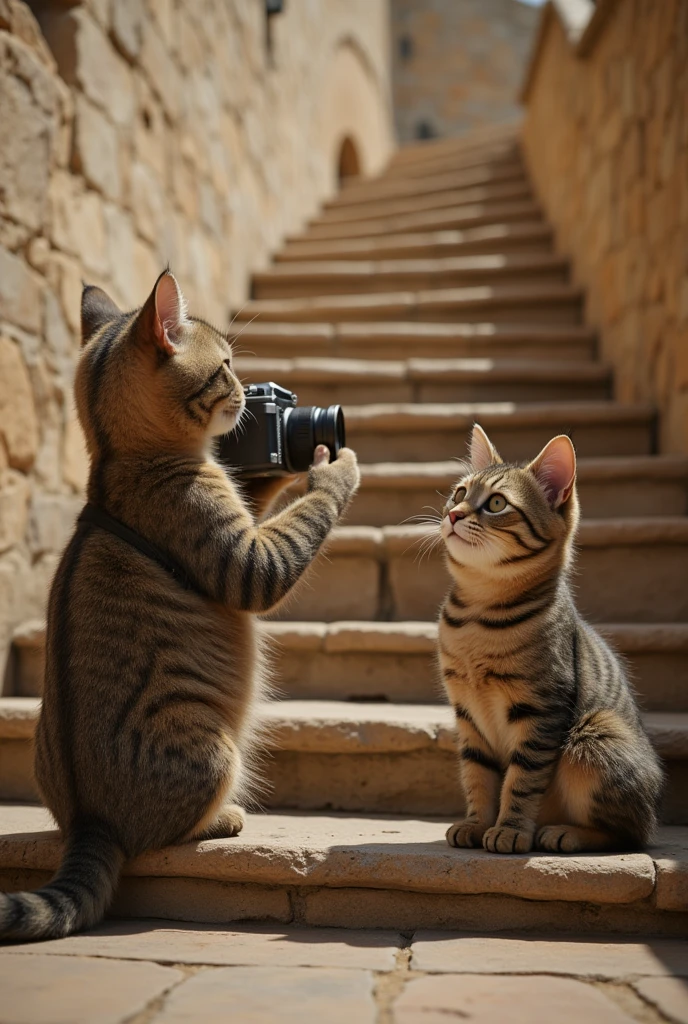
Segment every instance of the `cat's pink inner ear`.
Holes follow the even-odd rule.
[[[158,280],[155,292],[155,306],[154,331],[157,343],[167,354],[172,355],[179,340],[179,333],[186,316],[186,304],[178,284],[173,275],[167,271]]]
[[[551,440],[532,463],[528,467],[543,488],[552,507],[556,509],[569,499],[575,482],[576,468],[576,459],[574,447],[570,439],[565,435],[561,435]]]
[[[473,428],[471,436],[470,447],[470,460],[472,468],[476,471],[480,471],[491,465],[497,464],[503,462],[497,451],[490,441],[484,430],[476,423]]]

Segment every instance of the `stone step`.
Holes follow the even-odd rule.
[[[525,222],[511,224],[493,224],[466,230],[454,230],[392,234],[356,239],[345,239],[326,241],[304,241],[301,236],[287,241],[284,247],[274,257],[275,264],[328,260],[402,259],[424,259],[447,258],[499,251],[527,253],[552,253],[552,229],[543,221]]]
[[[325,557],[320,557],[295,589],[292,599],[271,617],[290,620],[329,621],[352,618],[378,620],[434,620],[450,582],[439,544],[421,559],[424,539],[431,536],[423,525],[391,527],[341,527],[332,534]],[[651,518],[583,521],[579,532],[575,580],[578,605],[582,613],[594,621],[645,622],[684,622],[688,620],[688,517],[655,517]]]
[[[444,153],[428,154],[421,159],[392,161],[384,175],[384,181],[391,182],[401,179],[407,180],[414,178],[423,179],[427,176],[486,167],[490,168],[505,167],[523,168],[523,162],[519,148],[511,142],[481,147],[459,154]]]
[[[252,280],[252,297],[258,300],[318,295],[350,295],[411,290],[447,289],[479,284],[536,287],[542,285],[565,283],[568,279],[568,261],[550,253],[516,254],[494,253],[490,254],[426,260],[374,260],[322,261],[277,264],[266,271],[254,274]]]
[[[440,139],[424,140],[406,145],[395,151],[390,160],[386,173],[391,168],[425,163],[434,160],[439,156],[443,157],[447,156],[458,161],[465,155],[492,151],[496,149],[506,149],[510,152],[520,153],[519,129],[513,125],[487,125],[462,136]]]
[[[263,766],[264,784],[260,802],[275,809],[330,810],[371,813],[433,814],[455,816],[463,812],[464,802],[456,768],[454,714],[448,705],[361,703],[324,700],[288,700],[266,704],[261,714],[269,733],[269,754]],[[0,698],[0,799],[38,799],[32,776],[33,738],[40,701],[34,698]],[[661,817],[664,824],[688,824],[688,713],[646,712],[643,717],[648,733],[665,766],[667,781]]]
[[[484,427],[503,457],[508,460],[531,459],[557,433],[570,433],[580,457],[648,455],[652,452],[655,414],[651,406],[639,404],[629,405],[613,402],[568,402],[517,404],[508,402],[458,404],[377,404],[345,407],[347,441],[356,451],[362,463],[389,461],[428,462],[463,457],[473,424],[477,421]]]
[[[378,219],[409,213],[467,205],[518,200],[530,201],[534,199],[530,183],[524,175],[505,182],[474,185],[462,188],[452,188],[423,195],[418,194],[408,197],[400,197],[380,192],[373,207],[369,199],[363,202],[331,205],[325,208],[309,222],[309,226],[340,223],[350,223],[371,218],[371,214]]]
[[[457,205],[432,210],[406,213],[381,218],[373,216],[350,223],[317,224],[310,226],[301,237],[306,241],[365,238],[371,236],[407,232],[473,228],[484,225],[537,220],[542,216],[540,206],[533,200],[505,201]]]
[[[293,699],[323,699],[425,703],[444,700],[436,665],[436,623],[432,621],[387,622],[350,620],[331,622],[268,622],[265,627],[273,642],[273,668],[279,695]],[[598,627],[625,658],[642,707],[647,710],[688,712],[688,623],[603,623]],[[7,695],[21,697],[40,696],[42,691],[45,651],[45,623],[37,620],[24,623],[14,631]]]
[[[482,932],[514,931],[601,934],[618,933],[684,936],[688,927],[684,889],[688,881],[688,842],[686,829],[671,827],[660,830],[657,844],[649,852],[615,855],[557,856],[541,854],[500,856],[474,850],[451,850],[443,840],[449,820],[384,815],[316,814],[251,814],[239,838],[184,845],[148,853],[125,865],[112,914],[122,916],[220,923],[247,919],[343,928],[448,929]],[[40,807],[17,804],[0,806],[0,888],[6,891],[39,887],[57,870],[61,855],[60,839],[47,812]]]
[[[514,360],[521,359],[556,361],[588,361],[594,359],[597,349],[595,332],[586,326],[557,324],[507,325],[488,323],[460,323],[456,324],[400,322],[338,323],[288,323],[259,320],[238,324],[235,352],[239,357],[243,352],[258,357],[325,356],[379,359],[399,359],[422,355],[426,358],[473,357]]]
[[[676,516],[688,514],[688,457],[670,455],[579,459],[577,476],[579,497],[584,518],[622,517],[627,514],[635,516]],[[430,507],[437,508],[455,480],[457,473],[455,461],[419,463],[375,463],[361,465],[361,486],[347,517],[348,525],[386,526],[392,517],[402,522]]]
[[[387,622],[341,621],[332,623],[312,622],[272,622],[268,630],[275,643],[274,672],[280,694],[291,699],[432,703],[444,700],[436,662],[436,623],[419,621]],[[602,624],[598,627],[625,659],[642,708],[648,711],[669,712],[688,712],[688,623]],[[34,693],[40,693],[41,677],[30,676],[33,665],[32,631],[28,631],[27,642],[26,680],[36,679]]]
[[[467,147],[462,151],[447,149],[442,152],[439,148],[434,152],[426,151],[413,156],[408,152],[400,150],[392,157],[383,175],[376,179],[390,182],[400,178],[423,177],[445,171],[467,170],[477,167],[493,167],[513,164],[523,167],[522,153],[516,139],[513,138]]]
[[[581,321],[581,291],[571,285],[550,283],[539,285],[503,285],[381,293],[254,300],[247,302],[235,315],[234,321],[237,325],[257,317],[264,321],[310,322],[327,320],[338,321],[401,320],[414,321],[465,322],[538,323],[578,325]]]
[[[529,402],[562,400],[567,401],[604,399],[610,396],[611,379],[609,370],[600,364],[559,362],[547,363],[532,361],[510,362],[485,359],[420,359],[376,361],[361,359],[339,359],[307,356],[293,359],[269,359],[240,357],[235,360],[235,367],[242,380],[251,382],[274,380],[296,392],[300,403],[306,405],[386,403],[415,403],[503,401]]]
[[[436,623],[431,621],[384,622],[351,620],[332,622],[268,622],[265,627],[273,642],[273,669],[279,695],[293,699],[331,699],[428,703],[443,699],[436,666]],[[598,627],[625,658],[642,707],[649,711],[688,711],[688,623],[602,624]],[[24,623],[13,634],[12,656],[6,682],[6,696],[33,697],[42,693],[45,651],[45,623],[38,620]]]
[[[462,170],[451,170],[434,174],[427,174],[420,178],[408,177],[362,179],[344,189],[335,197],[323,204],[324,210],[349,208],[373,204],[387,200],[422,199],[433,194],[463,190],[470,188],[490,187],[512,182],[523,183],[529,180],[522,165],[516,161],[502,165],[485,165]]]

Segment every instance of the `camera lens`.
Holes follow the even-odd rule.
[[[308,469],[312,462],[314,449],[317,445],[324,444],[329,449],[331,462],[335,460],[340,449],[345,446],[345,429],[343,412],[340,405],[332,405],[327,408],[313,407],[296,407],[285,411],[284,416],[285,440],[285,460],[290,471],[295,472],[302,472]]]

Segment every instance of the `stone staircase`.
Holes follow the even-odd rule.
[[[688,458],[655,455],[655,409],[614,402],[612,373],[596,359],[596,337],[582,321],[583,295],[570,283],[567,263],[553,251],[552,233],[533,196],[514,135],[501,131],[480,139],[428,144],[400,151],[382,178],[349,185],[298,237],[288,241],[270,269],[254,276],[253,298],[238,314],[237,368],[246,380],[273,379],[297,391],[302,404],[341,402],[346,408],[348,440],[362,462],[362,487],[348,517],[290,603],[267,627],[275,640],[275,667],[283,698],[265,710],[272,728],[264,805],[271,813],[252,815],[241,838],[150,853],[127,868],[115,913],[205,921],[267,919],[324,925],[400,928],[543,929],[683,934],[688,925],[688,633]],[[595,856],[498,856],[446,847],[443,829],[461,811],[450,710],[443,705],[434,664],[435,617],[448,581],[438,552],[418,558],[423,529],[403,521],[443,501],[474,420],[481,422],[506,458],[532,457],[555,432],[570,431],[577,447],[583,520],[578,543],[577,591],[580,608],[607,633],[631,665],[649,731],[666,764],[668,781],[660,843],[648,853]],[[45,811],[36,806],[30,765],[43,659],[43,624],[26,623],[15,636],[10,692],[0,700],[0,798],[16,802],[0,808],[0,888],[36,885],[56,866],[60,851]]]

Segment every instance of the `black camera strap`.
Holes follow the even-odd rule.
[[[183,587],[200,593],[199,588],[193,583],[184,569],[168,554],[151,542],[102,509],[88,502],[77,519],[77,525],[88,524],[94,525],[112,534],[130,545],[163,568],[167,572]]]

